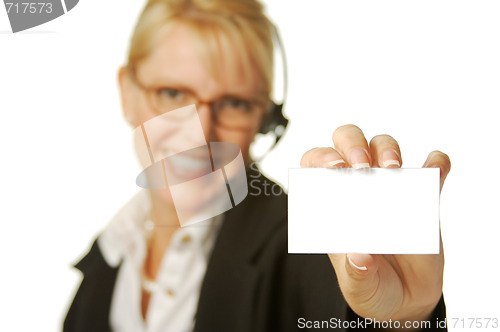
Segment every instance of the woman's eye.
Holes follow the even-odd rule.
[[[175,89],[167,88],[162,88],[158,90],[158,95],[163,99],[166,101],[182,101],[184,97],[184,93],[180,91]]]
[[[224,106],[233,110],[240,111],[248,112],[251,110],[251,106],[250,102],[243,100],[241,100],[232,98],[224,101]]]

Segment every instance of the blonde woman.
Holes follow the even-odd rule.
[[[64,331],[197,331],[238,332],[293,331],[320,327],[334,326],[354,329],[362,318],[405,322],[429,320],[434,324],[437,318],[444,318],[445,311],[441,293],[444,256],[440,255],[287,255],[286,195],[249,196],[240,204],[222,215],[182,228],[168,188],[141,191],[120,210],[95,242],[90,251],[76,266],[85,277],[66,316]],[[261,4],[254,0],[149,0],[142,12],[131,40],[128,63],[118,71],[124,116],[134,129],[151,119],[183,106],[195,104],[205,140],[209,142],[230,142],[239,145],[247,172],[262,185],[272,183],[252,167],[249,147],[269,111],[273,66],[272,25],[264,14]],[[335,130],[333,136],[334,148],[316,148],[305,153],[300,164],[306,167],[398,167],[402,162],[397,142],[388,135],[375,136],[369,145],[359,127],[348,125]],[[441,168],[442,184],[450,168],[449,158],[441,152],[432,152],[424,166]],[[195,164],[197,156],[187,156],[181,163],[170,165],[178,174],[184,174],[181,166]],[[149,147],[153,154],[165,148],[161,141],[151,140]]]

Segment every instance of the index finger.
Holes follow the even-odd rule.
[[[349,124],[340,127],[336,129],[332,136],[332,139],[336,149],[348,163],[352,167],[356,169],[369,167],[373,164],[370,156],[368,143],[361,129],[355,125]]]
[[[451,162],[449,156],[440,151],[432,151],[428,156],[426,161],[422,167],[433,167],[440,168],[440,189],[441,191],[443,186],[446,178],[450,171],[451,167]]]

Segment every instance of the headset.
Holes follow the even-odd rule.
[[[273,37],[274,52],[278,52],[282,62],[283,78],[283,92],[282,101],[278,103],[272,100],[268,111],[262,122],[259,133],[264,135],[271,134],[274,136],[274,141],[268,150],[260,159],[261,159],[275,147],[284,134],[289,121],[284,115],[283,111],[287,96],[288,84],[288,78],[286,57],[282,41],[278,29],[273,23],[271,27]],[[273,84],[273,92],[275,89],[275,84]],[[277,75],[273,75],[274,78]],[[275,74],[276,70],[274,70]]]

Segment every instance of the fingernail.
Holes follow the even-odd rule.
[[[322,167],[326,167],[335,168],[343,167],[345,165],[345,161],[343,159],[339,159],[339,155],[335,153],[331,153],[326,155],[323,157],[323,163]]]
[[[350,158],[351,164],[354,169],[368,168],[370,167],[368,155],[366,151],[364,149],[360,148],[356,148],[351,151]]]
[[[383,163],[382,165],[383,167],[388,168],[400,167],[401,165],[399,161],[399,156],[395,150],[387,150],[383,152],[382,159]]]
[[[359,266],[353,262],[353,261],[349,255],[347,256],[349,264],[354,268],[360,271],[367,271],[367,267],[365,266]]]

